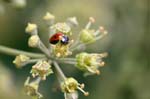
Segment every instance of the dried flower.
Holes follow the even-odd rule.
[[[25,65],[26,62],[30,60],[30,57],[29,57],[25,55],[19,54],[21,55],[16,56],[15,60],[12,62],[17,66],[15,67],[20,68]]]
[[[46,80],[46,77],[51,74],[53,73],[53,72],[50,65],[48,65],[50,64],[45,61],[39,61],[33,66],[32,67],[31,73],[33,77],[39,76],[39,78],[40,76],[42,80]]]

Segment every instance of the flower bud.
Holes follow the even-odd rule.
[[[67,19],[67,23],[72,27],[78,26],[78,22],[76,17],[71,17]]]
[[[28,23],[28,24],[25,30],[26,32],[33,35],[37,34],[37,25],[36,24]]]
[[[30,61],[30,57],[29,57],[25,55],[19,54],[21,55],[16,56],[15,60],[13,62],[16,66],[17,68],[21,68],[29,59]]]
[[[48,12],[47,12],[45,16],[42,18],[46,21],[50,21],[55,19],[55,16]]]
[[[31,47],[37,47],[39,45],[40,39],[38,35],[32,35],[29,39],[28,41],[28,45]]]
[[[39,76],[39,78],[40,76],[42,80],[46,80],[46,77],[54,72],[52,71],[51,66],[52,65],[48,65],[50,64],[45,61],[39,61],[33,66],[32,67],[31,73],[33,77]]]

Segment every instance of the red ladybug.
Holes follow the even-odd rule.
[[[52,35],[52,37],[50,37],[49,41],[50,43],[55,45],[56,44],[59,42],[64,45],[68,44],[69,43],[69,39],[67,35],[65,35],[61,32],[57,32],[59,33],[54,33],[56,34]]]

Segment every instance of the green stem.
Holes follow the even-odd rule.
[[[74,58],[60,58],[57,60],[64,61],[76,61],[76,59]]]
[[[60,82],[65,80],[66,78],[66,76],[64,74],[56,61],[52,62],[54,63],[54,66],[56,71],[56,75],[59,81]]]
[[[16,55],[23,54],[33,58],[41,58],[46,56],[43,54],[35,53],[27,52],[15,49],[4,46],[0,45],[0,53],[3,53],[4,54],[16,56]]]
[[[24,63],[23,62],[23,67],[28,66],[27,64],[30,64],[35,63],[41,60],[46,60],[46,58],[40,58],[36,59],[31,59]]]
[[[74,65],[76,64],[76,61],[67,61],[65,60],[61,61],[63,60],[58,60],[58,62],[63,63]]]

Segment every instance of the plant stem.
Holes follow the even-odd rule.
[[[46,58],[41,58],[37,59],[31,59],[24,63],[23,62],[23,67],[28,66],[27,64],[30,64],[35,63],[41,60],[46,60]]]
[[[69,61],[63,60],[65,61],[59,60],[58,61],[58,62],[63,63],[74,65],[76,64],[76,61]]]
[[[41,58],[46,56],[43,54],[35,53],[27,52],[15,49],[4,46],[0,45],[0,53],[3,53],[4,54],[16,56],[16,55],[23,54],[33,58]]]
[[[41,40],[38,48],[44,53],[46,53],[44,54],[48,57],[50,57],[50,55],[49,51],[43,43]]]
[[[76,59],[74,58],[60,58],[57,60],[64,61],[76,61]]]
[[[57,79],[58,77],[59,82],[63,81],[67,78],[66,77],[64,74],[56,61],[53,62],[55,67],[56,73]]]

